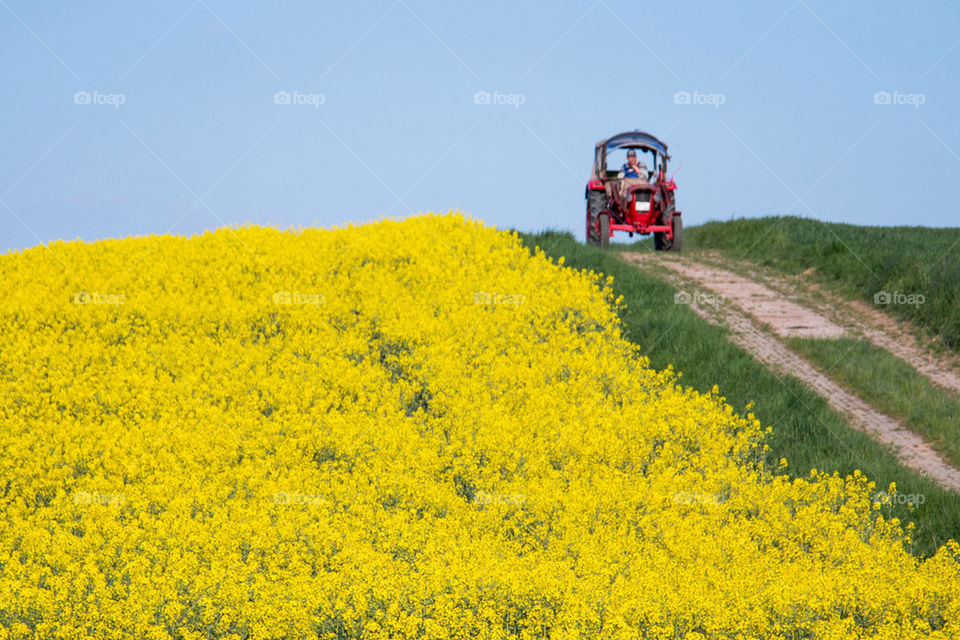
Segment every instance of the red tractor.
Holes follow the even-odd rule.
[[[666,145],[652,135],[638,131],[621,133],[597,143],[592,173],[586,188],[586,242],[607,249],[614,231],[627,231],[631,238],[634,233],[645,235],[653,233],[655,250],[681,251],[682,227],[681,212],[676,210],[675,201],[676,184],[672,178],[666,178],[668,155]],[[608,156],[619,150],[626,150],[629,162],[620,169],[607,169]],[[645,162],[629,163],[630,157],[639,154],[650,159],[649,166]]]

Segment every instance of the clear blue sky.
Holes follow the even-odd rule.
[[[717,219],[785,213],[860,224],[957,226],[960,161],[960,3],[797,0],[726,2],[511,1],[466,3],[412,0],[357,2],[180,0],[156,3],[0,0],[0,110],[4,141],[0,161],[0,252],[59,239],[93,239],[164,232],[191,234],[226,224],[324,225],[458,207],[499,227],[569,229],[582,237],[585,188],[596,140],[638,127],[663,138],[670,145],[686,225]],[[504,104],[476,104],[477,91],[487,91]],[[692,104],[677,104],[675,93],[689,92]]]

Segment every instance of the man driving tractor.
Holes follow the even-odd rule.
[[[627,163],[624,164],[618,176],[619,180],[618,182],[619,194],[621,199],[625,198],[629,187],[633,185],[648,183],[648,169],[646,164],[637,160],[637,153],[635,149],[628,149],[627,154]]]
[[[635,149],[629,149],[627,152],[627,161],[622,168],[620,177],[625,178],[638,178],[644,182],[648,181],[648,169],[645,163],[637,161],[637,154]]]

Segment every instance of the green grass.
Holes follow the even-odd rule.
[[[880,292],[923,295],[923,304],[890,304],[882,308],[918,324],[941,338],[950,349],[960,352],[960,228],[940,229],[920,227],[870,227],[831,223],[796,217],[768,217],[708,223],[684,229],[684,251],[691,252],[707,250],[718,251],[727,258],[772,267],[784,273],[796,274],[815,267],[815,277],[849,295],[874,303],[874,296]]]
[[[830,409],[825,400],[793,378],[779,379],[742,349],[726,340],[726,330],[707,324],[684,305],[674,304],[674,289],[664,281],[621,261],[614,252],[606,252],[578,243],[570,233],[546,232],[538,234],[520,234],[527,247],[539,246],[554,260],[564,255],[567,266],[577,269],[592,269],[614,277],[614,290],[624,296],[626,307],[622,314],[625,336],[639,346],[657,370],[672,364],[682,374],[681,383],[708,392],[716,383],[733,408],[743,411],[750,401],[755,403],[752,410],[765,426],[773,426],[773,433],[768,436],[768,465],[774,468],[781,457],[788,459],[787,473],[794,477],[807,477],[811,468],[848,474],[859,469],[875,482],[878,492],[896,482],[900,493],[924,494],[924,503],[911,512],[904,506],[892,506],[890,512],[904,521],[912,520],[917,524],[912,552],[924,558],[932,553],[949,538],[960,539],[960,501],[957,496],[899,464],[893,456],[866,435],[849,428],[841,417]]]
[[[941,389],[919,374],[907,363],[864,340],[843,339],[794,339],[790,341],[790,347],[816,364],[832,378],[883,413],[899,419],[914,432],[920,434],[948,459],[954,465],[960,467],[960,396]]]

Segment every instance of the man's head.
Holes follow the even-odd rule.
[[[630,148],[627,152],[627,162],[631,164],[636,164],[637,156],[636,150]]]

